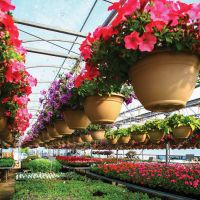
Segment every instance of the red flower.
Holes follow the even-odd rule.
[[[83,82],[85,79],[85,78],[84,74],[81,74],[79,75],[75,78],[74,83],[75,88],[76,88],[80,87]]]
[[[141,40],[139,46],[140,51],[146,51],[151,52],[154,48],[155,43],[156,45],[157,39],[153,34],[149,33],[143,33],[142,37],[140,38]]]
[[[7,103],[10,99],[9,96],[8,98],[4,98],[1,103],[3,104]]]
[[[151,32],[152,34],[153,30],[153,27],[157,29],[158,31],[162,31],[162,30],[166,24],[164,22],[160,21],[154,21],[150,22],[150,23],[146,25],[145,30],[146,28],[146,32]]]
[[[139,45],[141,40],[140,40],[138,32],[135,31],[133,32],[129,35],[127,35],[124,39],[126,49],[131,49],[136,50],[138,48],[138,44]]]
[[[0,3],[0,10],[4,11],[2,12],[7,12],[11,10],[14,10],[15,8],[15,6],[11,4],[11,0],[1,0]]]
[[[85,79],[91,80],[99,76],[99,72],[97,68],[96,67],[92,67],[87,64],[86,63],[86,67],[85,70],[86,68],[85,77],[84,75]]]

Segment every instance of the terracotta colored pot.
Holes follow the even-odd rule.
[[[83,141],[80,136],[73,136],[73,141],[76,143],[82,143]]]
[[[130,136],[121,136],[118,141],[118,142],[122,144],[126,144],[129,143],[129,142],[131,138]]]
[[[149,138],[152,143],[159,143],[161,140],[162,138],[163,140],[164,134],[165,136],[164,132],[160,131],[150,131],[152,132],[148,132]]]
[[[7,125],[7,119],[4,115],[5,110],[1,105],[0,107],[0,132],[5,130]]]
[[[189,99],[194,89],[197,80],[197,76],[199,72],[199,58],[195,55],[183,52],[157,51],[146,56],[133,65],[129,72],[129,78],[132,83],[134,91],[138,99],[147,110],[156,111],[161,111],[166,112],[176,110],[185,107],[186,103]]]
[[[137,142],[141,143],[145,142],[145,141],[147,134],[136,134],[132,133],[131,136],[132,139]]]
[[[111,139],[110,137],[108,140],[110,144],[116,144],[118,140],[117,138]]]
[[[117,118],[119,114],[124,100],[124,96],[120,94],[112,94],[111,96],[105,95],[107,96],[88,96],[85,101],[84,104],[84,109],[86,114],[92,123],[97,124],[102,124],[106,123],[107,124],[114,123],[114,122]]]
[[[104,140],[105,138],[105,131],[104,130],[101,130],[97,131],[91,132],[91,137],[92,135],[93,140]]]
[[[182,139],[180,140],[186,139],[192,134],[192,130],[190,126],[179,126],[181,127],[174,128],[173,131],[173,137],[176,139]]]
[[[92,142],[93,141],[93,137],[92,139],[91,134],[84,134],[86,135],[81,135],[81,139],[85,142]]]
[[[46,131],[42,131],[42,139],[45,143],[46,142],[53,140],[55,138],[50,137],[49,133]]]
[[[73,133],[75,131],[71,129],[70,129],[67,124],[64,120],[57,120],[54,122],[54,126],[57,132],[61,135],[69,135]]]
[[[87,127],[90,123],[90,121],[87,116],[84,112],[85,111],[80,110],[77,110],[67,109],[63,111],[64,117],[65,120],[70,129],[83,129],[87,128]]]
[[[11,132],[7,131],[7,133],[5,135],[2,139],[4,142],[5,140],[5,142],[10,144],[14,142],[14,140],[13,136]]]
[[[56,130],[54,126],[50,125],[47,125],[47,130],[50,136],[50,137],[55,138],[60,137],[60,136]]]

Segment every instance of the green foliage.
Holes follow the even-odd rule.
[[[182,126],[190,126],[192,130],[199,129],[200,129],[200,121],[194,117],[192,116],[186,116],[179,114],[175,114],[170,117],[168,117],[167,121],[170,127],[173,128],[179,127]]]
[[[91,124],[87,127],[87,131],[94,131],[103,130],[107,127],[105,125],[97,124]]]
[[[51,161],[47,159],[44,159],[40,158],[42,159],[37,159],[33,160],[28,163],[27,168],[31,170],[33,172],[58,172],[60,171],[62,166],[61,165],[57,160],[53,161]]]
[[[157,198],[149,198],[147,194],[139,193],[133,193],[125,188],[120,187],[94,180],[88,179],[84,177],[81,178],[81,176],[75,173],[71,172],[66,174],[66,180],[56,180],[52,181],[46,180],[39,180],[21,181],[17,181],[15,189],[16,191],[12,199],[15,200],[19,200],[24,199],[22,200],[39,199],[45,199],[49,200],[56,199],[64,200],[68,199],[85,200],[101,200],[99,199],[106,200],[122,200],[126,199],[131,200],[140,200],[159,199]]]
[[[106,95],[110,95],[113,93],[122,94],[126,97],[128,97],[133,93],[133,89],[131,85],[126,83],[122,84],[118,79],[118,78],[119,77],[115,78],[111,76],[112,74],[110,71],[108,76],[108,74],[101,73],[101,74],[99,77],[89,81],[87,80],[84,81],[82,85],[78,88],[78,94],[84,98],[88,96],[97,95],[101,96]]]
[[[25,148],[21,148],[21,153],[25,153],[28,154],[29,150],[29,148],[27,147]]]
[[[12,158],[0,158],[0,168],[3,167],[12,167],[14,163],[14,159]]]
[[[137,135],[135,134],[140,135],[148,132],[146,131],[148,130],[146,130],[144,125],[134,124],[129,128],[131,129],[131,133]]]
[[[161,119],[156,119],[154,120],[146,121],[144,125],[144,129],[148,132],[150,131],[154,131],[158,130],[162,131],[166,134],[169,134],[170,130],[171,130],[169,126],[168,125],[167,120]]]
[[[27,159],[22,160],[21,165],[22,169],[26,169],[29,167],[27,166],[30,161],[33,160],[37,159],[40,157],[37,155],[31,155],[26,158]]]
[[[131,132],[131,129],[129,128],[123,128],[119,129],[115,131],[114,130],[114,135],[118,136],[116,137],[126,136],[130,136]]]

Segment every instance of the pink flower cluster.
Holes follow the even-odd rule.
[[[112,163],[116,162],[116,159],[100,158],[92,158],[88,157],[72,156],[57,156],[56,159],[60,161],[64,164],[68,165],[72,165],[81,166],[86,164],[88,165],[92,164],[107,163]]]
[[[196,164],[172,164],[166,165],[162,163],[121,163],[119,164],[108,164],[98,165],[98,168],[94,169],[97,173],[105,174],[103,175],[109,176],[131,182],[135,184],[143,185],[152,188],[161,189],[165,189],[171,191],[188,194],[200,195],[200,165]]]
[[[15,133],[23,134],[26,129],[29,125],[29,119],[31,118],[31,114],[28,113],[27,105],[29,100],[28,95],[31,94],[31,88],[37,84],[37,80],[34,78],[27,72],[24,64],[26,51],[22,46],[22,42],[19,39],[19,34],[18,29],[14,23],[13,16],[8,13],[16,7],[12,5],[10,0],[0,0],[0,30],[1,50],[1,58],[0,62],[1,68],[0,73],[4,73],[0,81],[0,85],[1,95],[0,99],[1,103],[5,109],[5,115],[8,119],[8,129]]]

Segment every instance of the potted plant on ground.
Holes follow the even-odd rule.
[[[199,120],[192,116],[186,116],[179,114],[175,114],[167,118],[168,123],[172,130],[172,134],[175,139],[186,139],[192,134],[195,129],[199,129],[200,127],[200,125]]]
[[[146,130],[146,131],[150,138],[149,138],[152,143],[158,143],[164,138],[165,134],[169,134],[170,130],[170,126],[169,128],[167,121],[162,119],[156,119],[154,120],[150,120],[145,122],[144,126],[144,130]]]
[[[115,135],[119,137],[118,142],[119,143],[124,144],[128,144],[131,138],[131,132],[130,128],[121,128],[117,130],[114,132]]]
[[[199,72],[200,36],[199,16],[200,8],[199,3],[187,4],[179,1],[163,0],[140,0],[136,1],[128,0],[125,3],[120,0],[109,7],[109,11],[113,9],[117,12],[116,16],[110,24],[104,27],[98,27],[93,34],[89,34],[81,46],[81,54],[86,62],[91,64],[94,68],[96,67],[103,68],[108,71],[117,72],[118,75],[125,76],[131,80],[135,94],[146,109],[153,111],[169,111],[178,109],[184,107],[191,95],[196,83]],[[103,66],[109,65],[108,70]]]
[[[137,142],[141,143],[145,142],[147,134],[146,135],[146,130],[145,130],[143,125],[135,124],[131,126],[131,139],[132,139]]]

